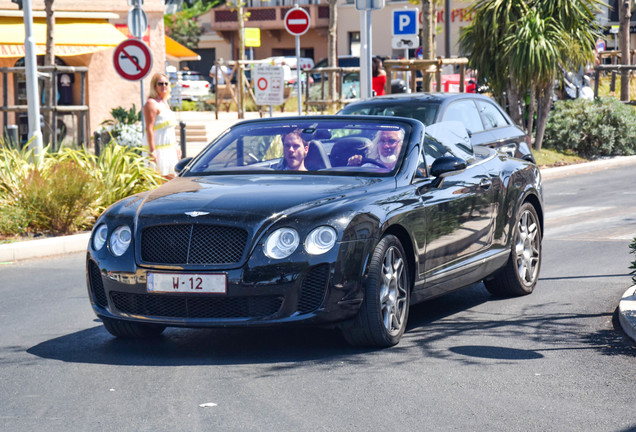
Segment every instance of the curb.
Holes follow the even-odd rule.
[[[90,237],[90,233],[82,233],[73,235],[47,238],[43,239],[18,242],[4,244],[0,244],[0,263],[6,263],[28,259],[46,257],[51,256],[86,251]]]
[[[636,165],[636,155],[631,156],[620,156],[583,163],[558,167],[547,168],[541,169],[542,180],[555,179],[577,174],[590,173],[596,171],[608,169],[614,167],[632,165],[632,164]]]
[[[634,285],[625,292],[619,303],[619,321],[623,330],[630,338],[636,342],[636,285]]]

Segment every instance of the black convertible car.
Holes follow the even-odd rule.
[[[540,270],[543,217],[541,179],[536,164],[512,158],[485,147],[472,146],[464,127],[458,122],[440,123],[426,127],[419,121],[402,117],[337,116],[279,118],[244,121],[227,130],[194,158],[179,162],[180,176],[152,191],[129,197],[111,206],[96,222],[87,252],[88,290],[93,309],[109,332],[118,337],[146,337],[160,334],[167,326],[194,327],[302,324],[338,326],[352,345],[384,347],[398,343],[405,329],[410,305],[482,280],[489,291],[498,296],[518,296],[533,292]]]

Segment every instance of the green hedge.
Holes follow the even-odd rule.
[[[543,147],[554,149],[561,152],[571,151],[583,157],[590,158],[606,156],[627,155],[636,154],[636,108],[625,104],[613,98],[608,97],[593,101],[586,100],[556,101],[547,123]]]

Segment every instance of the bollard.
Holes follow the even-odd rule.
[[[180,132],[180,136],[181,156],[182,159],[187,157],[186,154],[186,126],[185,122],[181,121],[179,123]]]
[[[94,140],[95,154],[96,157],[99,157],[101,152],[101,134],[98,132],[94,132],[93,137]]]
[[[5,136],[6,144],[10,147],[12,147],[16,149],[20,149],[19,141],[18,126],[16,125],[7,125],[5,129]]]

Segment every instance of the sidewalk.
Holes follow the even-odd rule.
[[[23,260],[86,251],[90,237],[90,233],[83,233],[74,235],[11,243],[0,244],[0,266]],[[554,168],[547,168],[541,170],[543,180],[555,179],[571,175],[587,173],[619,166],[636,165],[636,156],[628,156],[607,159],[591,162]],[[217,136],[230,126],[240,121],[235,113],[220,113],[218,121],[214,119],[214,113],[181,112],[181,120],[187,122],[208,122],[211,139]],[[624,294],[619,303],[619,320],[624,331],[631,338],[636,342],[636,285],[629,288]],[[187,155],[195,155],[201,149],[187,147]],[[246,119],[259,118],[258,113],[246,113]],[[295,115],[293,113],[276,113],[275,116]]]

